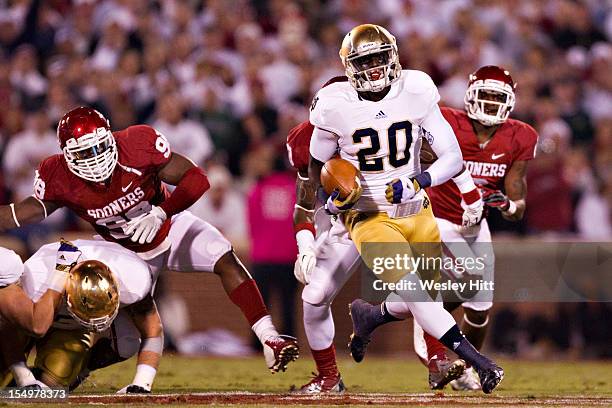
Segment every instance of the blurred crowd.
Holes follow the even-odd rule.
[[[192,211],[218,227],[248,259],[267,268],[274,262],[290,268],[296,253],[293,245],[269,248],[254,244],[257,237],[271,232],[258,230],[263,218],[290,224],[293,195],[286,154],[285,141],[290,128],[308,118],[307,106],[320,86],[333,76],[344,75],[338,52],[343,37],[353,26],[367,22],[385,25],[397,38],[402,67],[427,71],[439,87],[443,104],[462,109],[468,74],[484,64],[506,66],[518,84],[517,103],[512,116],[533,125],[540,134],[537,159],[530,163],[528,209],[523,223],[509,225],[499,218],[491,221],[495,231],[575,237],[595,241],[612,239],[611,215],[612,193],[612,14],[605,1],[589,0],[161,0],[0,0],[0,204],[20,200],[31,194],[34,171],[42,158],[59,152],[54,129],[62,114],[78,105],[91,105],[107,116],[115,130],[139,123],[150,124],[166,135],[175,151],[185,154],[207,169],[213,187]],[[85,228],[69,213],[58,213],[35,232]],[[277,242],[293,242],[292,229],[279,226]],[[13,233],[20,239],[32,238],[27,229]]]

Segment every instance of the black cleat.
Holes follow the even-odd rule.
[[[480,379],[482,390],[485,394],[489,394],[500,384],[504,377],[504,372],[502,368],[491,362],[490,366],[484,368],[480,368],[474,367],[477,372]]]
[[[353,326],[353,333],[351,334],[348,346],[350,350],[350,353],[355,362],[360,362],[364,359],[368,345],[371,339],[371,334],[379,324],[375,318],[375,314],[379,306],[372,305],[361,299],[355,299],[349,306],[349,314],[351,318]]]

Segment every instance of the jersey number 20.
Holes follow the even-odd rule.
[[[412,124],[408,121],[403,121],[392,124],[387,131],[389,151],[388,160],[391,166],[397,168],[406,165],[410,159],[410,154],[409,149],[412,144]],[[364,138],[369,137],[371,142],[371,146],[360,150],[357,154],[359,162],[360,171],[371,172],[382,171],[384,168],[383,157],[374,157],[379,151],[381,147],[378,132],[372,128],[364,128],[354,132],[352,136],[354,143],[361,143]],[[398,132],[405,137],[405,144],[402,151],[398,151]]]

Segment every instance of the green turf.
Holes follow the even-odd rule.
[[[221,391],[286,392],[292,385],[298,386],[306,382],[315,367],[308,355],[290,366],[287,372],[273,375],[268,372],[264,365],[263,358],[257,357],[242,359],[190,358],[165,355],[154,385],[154,391],[159,393]],[[500,360],[506,374],[504,381],[496,391],[500,395],[528,397],[538,397],[550,395],[561,395],[612,396],[612,362],[527,362],[512,360]],[[340,361],[340,369],[349,391],[358,392],[381,392],[385,393],[402,392],[413,393],[428,392],[425,369],[412,357],[404,357],[381,359],[368,356],[364,362],[357,364],[347,359]],[[94,373],[77,392],[90,393],[113,392],[131,382],[135,368],[135,360],[125,362]]]

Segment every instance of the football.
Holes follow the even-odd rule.
[[[424,169],[428,167],[436,160],[437,160],[437,156],[426,139],[423,137],[423,142],[420,151],[420,162]]]
[[[360,175],[359,170],[352,165],[349,161],[339,158],[332,158],[324,164],[321,173],[321,180],[323,188],[327,194],[331,194],[336,189],[338,189],[340,193],[340,198],[344,198],[349,195],[352,190],[357,186]]]

